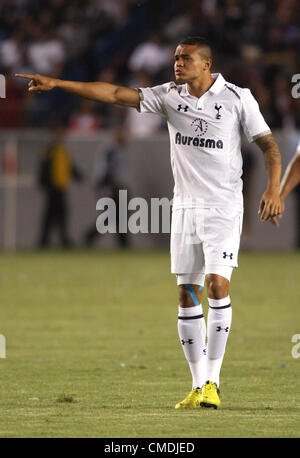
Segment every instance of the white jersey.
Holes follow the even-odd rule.
[[[249,142],[271,132],[260,111],[257,103],[249,89],[243,89],[225,81],[221,74],[211,74],[215,81],[208,91],[199,98],[190,95],[186,84],[178,85],[172,82],[150,88],[140,88],[140,112],[155,113],[165,116],[167,119],[170,138],[171,162],[175,185],[173,204],[175,208],[185,208],[202,206],[207,207],[228,207],[234,205],[243,206],[242,185],[241,126]]]

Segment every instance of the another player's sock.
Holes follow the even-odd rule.
[[[231,324],[232,318],[232,310],[229,295],[228,297],[218,300],[208,299],[209,304],[209,308],[207,320],[207,380],[214,382],[219,386],[219,381],[221,368]]]
[[[183,308],[179,306],[178,321],[178,331],[181,344],[186,358],[189,364],[193,380],[192,385],[192,389],[203,386],[207,380],[206,369],[206,347],[205,343],[206,339],[206,327],[201,304],[196,306]]]

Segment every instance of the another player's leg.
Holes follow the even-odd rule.
[[[188,362],[192,377],[192,389],[186,398],[182,401],[176,404],[175,409],[186,408],[200,408],[202,399],[201,394],[201,388],[206,380],[206,365],[205,361],[206,357],[206,327],[201,302],[203,286],[199,286],[203,281],[204,277],[200,275],[191,274],[189,275],[177,275],[177,280],[179,288],[178,328],[179,337],[186,359]]]
[[[217,271],[225,276],[214,273],[208,273],[206,276],[207,291],[209,306],[207,321],[207,365],[206,370],[207,380],[202,390],[202,400],[201,405],[204,407],[210,407],[217,408],[220,404],[219,390],[220,382],[220,373],[225,352],[228,337],[231,325],[232,315],[231,304],[229,294],[229,281],[232,271],[232,267],[222,266],[217,266],[208,270],[216,273]]]

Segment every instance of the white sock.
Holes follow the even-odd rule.
[[[192,383],[192,390],[205,384],[207,379],[206,372],[206,347],[205,343],[206,337],[206,327],[203,315],[202,304],[196,306],[183,308],[179,306],[178,309],[178,331],[180,340],[184,353],[189,365],[193,380]]]
[[[209,307],[207,322],[207,380],[214,382],[218,387],[220,383],[220,373],[229,333],[232,319],[232,310],[229,295],[227,297],[219,300],[209,299],[208,297]]]

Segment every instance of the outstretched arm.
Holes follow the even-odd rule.
[[[32,92],[48,91],[57,88],[93,100],[101,102],[121,105],[135,108],[139,108],[139,94],[137,89],[127,88],[104,82],[78,82],[62,80],[45,76],[38,74],[16,74],[16,76],[29,79],[28,90]]]
[[[284,203],[280,196],[280,187],[281,165],[281,155],[277,144],[274,138],[270,133],[257,139],[256,143],[264,153],[265,160],[268,176],[268,186],[261,199],[259,206],[258,214],[260,214],[260,220],[264,221],[281,214],[284,210]]]

